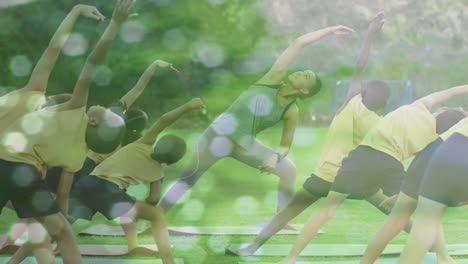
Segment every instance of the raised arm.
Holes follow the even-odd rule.
[[[264,162],[259,168],[261,172],[265,172],[272,173],[276,167],[276,165],[282,158],[286,157],[290,150],[293,141],[295,129],[297,125],[299,118],[299,112],[298,108],[296,104],[291,106],[291,107],[285,115],[284,118],[284,123],[281,141],[279,148],[268,158]]]
[[[72,98],[66,107],[69,109],[79,108],[85,106],[87,102],[89,88],[94,74],[99,65],[103,63],[110,45],[112,41],[115,37],[121,24],[127,19],[136,15],[129,15],[135,3],[135,0],[118,0],[112,16],[110,23],[101,37],[96,46],[87,59],[77,82],[74,88]]]
[[[436,92],[428,95],[417,100],[413,103],[422,103],[427,107],[425,108],[430,109],[434,106],[450,99],[455,96],[460,95],[467,94],[468,92],[468,85],[461,85],[463,86],[458,86],[441,91]]]
[[[62,22],[50,41],[48,46],[42,55],[35,67],[26,86],[21,90],[26,91],[45,91],[50,74],[57,60],[61,48],[67,39],[78,17],[81,15],[98,20],[104,20],[105,17],[93,6],[81,5],[75,5]]]
[[[154,143],[159,133],[179,119],[183,114],[192,110],[204,108],[207,107],[203,103],[199,98],[195,98],[187,103],[169,112],[162,115],[159,120],[154,123],[151,127],[138,141],[138,142],[151,145]]]
[[[156,60],[149,66],[141,76],[135,86],[126,94],[120,99],[121,102],[129,108],[133,104],[143,91],[151,79],[153,75],[153,74],[157,68],[169,68],[174,71],[177,72],[179,71],[173,67],[170,63],[160,60]]]
[[[313,32],[308,33],[297,38],[278,58],[272,67],[257,83],[264,84],[278,84],[285,78],[289,65],[294,61],[298,54],[300,50],[306,46],[311,44],[330,34],[341,35],[348,34],[354,32],[352,29],[340,25],[340,26],[329,27]]]
[[[346,98],[344,103],[342,107],[346,105],[353,97],[361,92],[361,85],[363,77],[364,70],[367,63],[371,45],[373,39],[377,32],[379,32],[383,25],[385,16],[384,12],[379,12],[373,20],[370,25],[365,39],[362,47],[360,53],[355,69],[351,83],[347,92]]]
[[[157,181],[151,183],[150,188],[150,193],[148,197],[146,198],[145,202],[150,204],[153,205],[157,205],[158,201],[159,202],[161,194],[161,188],[163,180],[164,179],[161,179]],[[163,173],[162,170],[161,173]]]

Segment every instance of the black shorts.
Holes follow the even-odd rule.
[[[419,152],[410,165],[407,171],[400,189],[403,193],[415,199],[419,198],[418,197],[422,179],[428,166],[431,159],[434,153],[440,145],[444,142],[441,138],[437,138],[437,139],[425,147],[423,150]]]
[[[468,201],[468,138],[456,132],[446,140],[434,153],[421,184],[420,195],[431,200],[453,207]]]
[[[75,184],[70,196],[69,207],[69,215],[75,218],[79,218],[91,220],[95,213],[99,212],[105,216],[109,220],[125,215],[134,205],[137,199],[125,193],[127,191],[121,189],[115,184],[109,181],[97,177],[93,175],[89,175],[84,177],[83,177]]]
[[[55,193],[57,193],[61,174],[63,170],[61,167],[54,167],[47,170],[46,179],[47,180],[45,180],[50,192]],[[74,174],[73,180],[73,184],[74,184],[81,178],[90,174],[94,169],[97,165],[96,164],[93,160],[88,157],[87,157],[82,167],[79,171]]]
[[[319,177],[314,174],[310,174],[312,175],[304,182],[303,187],[306,191],[313,195],[317,197],[326,197],[332,185],[332,183],[327,181]]]
[[[41,173],[33,166],[29,164],[0,160],[0,170],[2,182],[0,185],[0,211],[10,199],[19,218],[30,218],[51,215],[58,213],[59,211],[54,199],[51,196],[45,183],[41,178]]]
[[[401,183],[405,173],[404,168],[400,161],[385,153],[374,149],[368,146],[361,145],[351,152],[342,162],[342,166],[339,170],[331,189],[333,191],[350,195],[350,198],[357,199],[363,199],[377,193],[381,188],[385,194],[390,196],[399,193]]]

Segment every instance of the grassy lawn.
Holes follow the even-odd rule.
[[[213,166],[200,180],[192,191],[184,197],[184,201],[173,207],[166,217],[168,225],[176,226],[193,225],[197,226],[208,225],[247,225],[260,224],[265,222],[274,215],[276,204],[276,187],[278,179],[271,175],[262,175],[255,169],[246,166],[230,159],[225,159]],[[346,244],[367,243],[386,217],[364,201],[346,201],[332,220],[323,227],[324,234],[314,239],[312,243],[327,243]],[[185,259],[185,263],[191,264],[206,263],[233,264],[243,259],[239,257],[224,256],[224,247],[232,243],[244,243],[252,240],[254,236],[172,236],[171,241],[174,246],[174,256]],[[326,129],[298,129],[296,133],[295,144],[290,155],[298,169],[296,189],[299,189],[303,182],[313,170],[318,158],[325,137]],[[468,207],[448,209],[444,222],[447,243],[468,243]],[[125,244],[125,239],[121,237],[102,237],[87,236],[78,238],[78,243]],[[175,180],[185,165],[189,156],[188,154],[180,163],[166,169],[165,187]],[[281,129],[273,129],[260,135],[258,139],[270,146],[277,147],[279,140]],[[12,211],[5,209],[0,219],[0,232],[4,233],[8,231],[11,224],[16,218]],[[173,130],[170,132],[183,136],[187,141],[189,147],[193,147],[201,131]],[[268,242],[274,244],[293,244],[297,236],[288,236],[282,235],[274,237]],[[295,223],[304,223],[315,207],[314,205],[291,222]],[[143,185],[129,190],[141,199],[147,190]],[[150,235],[145,234],[139,237],[140,243],[148,244],[153,242]],[[401,234],[394,239],[393,243],[404,243],[407,238],[407,234]],[[249,260],[268,261],[279,261],[275,257],[255,258],[250,257]],[[302,258],[306,260],[319,260],[325,258]],[[94,221],[102,221],[102,217],[97,216]]]

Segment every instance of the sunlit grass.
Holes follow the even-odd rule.
[[[276,201],[276,193],[272,193],[276,188],[278,180],[274,175],[261,175],[256,169],[250,168],[231,159],[226,159],[217,163],[200,180],[191,192],[189,197],[184,198],[185,203],[174,206],[166,217],[167,225],[178,226],[193,225],[198,226],[207,225],[252,225],[266,222],[275,213]],[[386,217],[364,201],[350,201],[345,202],[332,220],[323,227],[324,234],[314,239],[312,243],[347,243],[354,244],[359,243],[366,244]],[[226,245],[234,243],[245,243],[252,240],[254,236],[218,236],[203,235],[199,236],[172,236],[171,241],[174,246],[174,255],[179,258],[184,258],[186,263],[191,264],[204,263],[235,264],[242,258],[231,256],[225,256],[223,249]],[[297,142],[293,147],[291,155],[298,169],[296,189],[298,189],[313,170],[318,158],[325,135],[327,129],[305,129],[299,131],[300,136],[295,139],[302,142]],[[466,235],[468,231],[468,207],[449,209],[444,219],[444,225],[447,243],[468,243]],[[121,237],[84,236],[78,238],[78,243],[125,244],[125,239]],[[183,161],[165,170],[166,178],[164,184],[165,188],[176,179],[190,156],[186,155]],[[277,128],[266,132],[259,135],[260,140],[267,145],[276,147],[279,141],[281,129]],[[169,132],[182,136],[189,141],[189,147],[193,147],[197,136],[202,130],[170,130]],[[13,213],[9,210],[5,209],[0,219],[0,229],[2,233],[7,232],[15,218]],[[296,236],[292,235],[273,236],[269,243],[275,244],[291,244],[295,242]],[[304,223],[312,213],[316,205],[308,209],[295,219],[291,223]],[[148,233],[139,237],[140,243],[150,244],[154,241]],[[401,234],[394,239],[392,243],[404,243],[407,238],[407,234]],[[255,261],[279,261],[274,257],[248,258]],[[307,260],[321,260],[356,259],[358,258],[303,258]],[[242,204],[246,206],[246,213],[239,213],[239,208]],[[138,187],[130,191],[137,193],[145,187]],[[103,221],[103,216],[97,216],[94,221],[99,222]],[[244,204],[255,199],[255,206]],[[202,215],[192,208],[204,209]],[[308,140],[306,134],[310,135]]]

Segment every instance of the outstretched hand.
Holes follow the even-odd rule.
[[[117,0],[117,1],[112,17],[112,21],[113,21],[120,24],[121,23],[130,18],[138,16],[138,15],[139,14],[135,13],[130,14],[135,4],[136,0]]]
[[[79,4],[74,7],[80,14],[81,15],[94,19],[98,20],[102,20],[101,21],[105,19],[105,16],[100,13],[96,7],[87,5]]]
[[[265,160],[262,165],[259,166],[259,169],[261,173],[265,173],[269,174],[273,172],[274,171],[279,160],[279,158],[277,154],[273,154]]]
[[[174,68],[172,64],[161,60],[157,60],[153,63],[158,67],[164,68],[168,68],[178,73],[180,71],[175,68],[175,66]]]
[[[354,30],[348,27],[340,25],[332,27],[331,28],[331,33],[337,35],[346,35],[355,32]]]
[[[382,11],[380,11],[373,20],[370,25],[368,30],[369,34],[374,34],[381,30],[385,22],[385,13]]]
[[[188,105],[192,110],[206,108],[206,107],[203,102],[200,98],[192,98],[194,99],[190,99],[192,100],[188,102]]]

